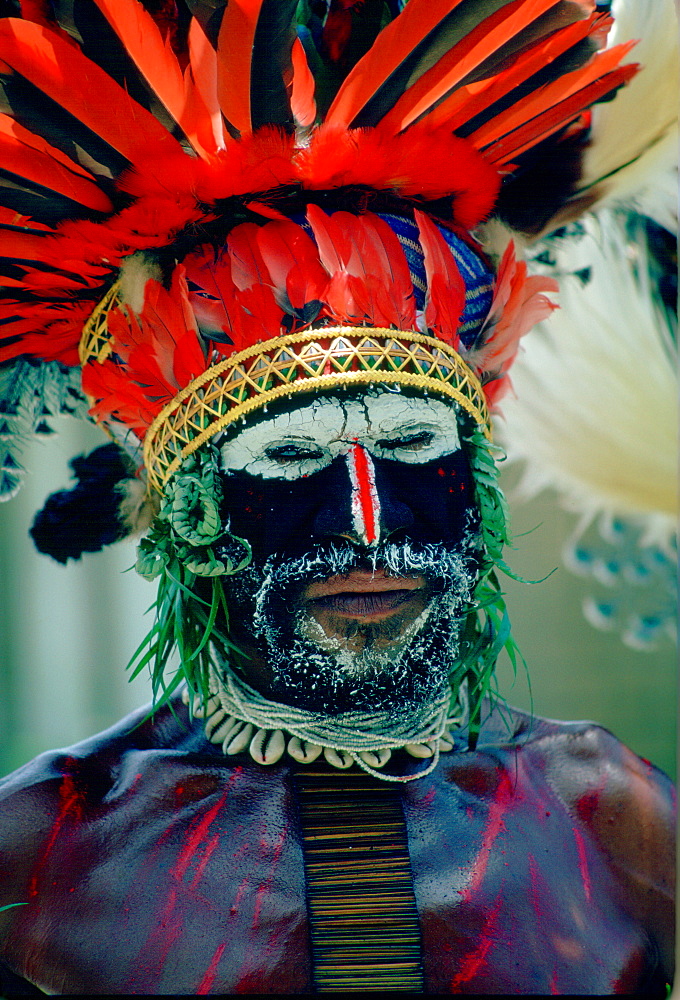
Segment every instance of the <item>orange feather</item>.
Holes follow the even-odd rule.
[[[313,126],[316,116],[316,104],[314,96],[315,88],[315,81],[308,64],[304,48],[299,38],[296,37],[292,47],[291,54],[293,70],[291,98],[291,109],[297,123],[302,126]]]
[[[97,65],[58,35],[34,23],[14,18],[0,19],[0,60],[19,73],[131,161],[135,161],[152,148],[160,151],[182,148],[160,123]],[[74,78],[82,82],[82,86],[73,87]]]
[[[350,126],[361,110],[371,99],[381,86],[413,51],[462,0],[410,0],[398,16],[381,31],[372,47],[352,69],[345,79],[331,105],[325,119],[327,123]]]
[[[0,113],[0,156],[4,169],[66,197],[86,208],[102,212],[113,211],[113,205],[108,197],[98,186],[90,174],[60,151],[49,145],[45,140],[29,131],[9,116]]]
[[[193,17],[190,22],[188,34],[189,64],[184,74],[190,74],[194,85],[203,102],[210,120],[215,151],[222,150],[225,146],[225,139],[222,115],[218,97],[217,86],[218,70],[217,55],[198,20]]]
[[[182,129],[196,151],[201,155],[215,150],[213,130],[207,110],[201,96],[194,88],[192,76],[183,74],[168,37],[164,38],[153,18],[137,0],[94,0],[121,40],[126,50],[156,95]]]
[[[226,6],[220,27],[217,50],[218,70],[217,91],[222,112],[229,123],[244,136],[252,132],[251,104],[251,63],[258,18],[264,0],[232,0]]]
[[[505,167],[511,160],[576,119],[582,111],[605,95],[610,93],[635,75],[639,68],[636,64],[627,64],[598,79],[566,100],[559,102],[514,131],[481,150],[486,159],[498,168]]]
[[[628,42],[596,54],[583,66],[566,74],[528,95],[520,102],[492,119],[470,134],[469,138],[478,149],[484,148],[523,125],[560,102],[564,102],[578,91],[584,90],[589,84],[597,82],[616,69],[620,61],[636,43]],[[637,68],[625,67],[628,72],[636,72]],[[612,85],[611,80],[604,92]]]
[[[581,20],[540,39],[528,49],[522,50],[509,60],[504,62],[498,72],[481,79],[475,78],[467,84],[463,83],[428,113],[428,119],[432,125],[445,124],[454,131],[490,107],[568,50],[599,30],[599,23]]]
[[[492,12],[457,44],[447,50],[444,55],[411,86],[384,117],[383,122],[397,133],[426,112],[453,88],[479,67],[525,28],[555,5],[555,0],[514,0],[510,4]]]

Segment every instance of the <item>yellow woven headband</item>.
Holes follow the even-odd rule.
[[[385,383],[423,390],[453,400],[472,416],[490,439],[490,416],[480,381],[459,354],[441,340],[413,332],[382,328],[337,326],[306,330],[256,344],[215,364],[180,391],[152,422],[145,437],[143,453],[150,487],[160,492],[185,459],[216,434],[244,416],[264,407],[269,403],[296,393]],[[107,323],[108,312],[118,304],[119,287],[116,283],[95,310],[84,329],[80,345],[80,362],[105,361],[112,349]]]
[[[478,378],[454,350],[433,337],[391,329],[358,327],[327,327],[274,338],[240,352],[208,369],[185,388],[160,412],[149,428],[144,443],[144,459],[149,478],[149,485],[160,492],[185,459],[209,439],[241,417],[264,407],[269,403],[296,393],[381,383],[401,385],[434,393],[455,401],[472,416],[490,439],[490,421],[486,401]]]

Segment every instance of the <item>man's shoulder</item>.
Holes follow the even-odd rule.
[[[143,708],[127,716],[109,729],[70,747],[44,753],[0,780],[0,849],[6,864],[14,858],[25,857],[56,830],[65,817],[77,813],[84,818],[89,810],[97,808],[120,785],[134,782],[131,771],[146,770],[152,761],[185,762],[202,751],[210,753],[199,724],[192,723],[181,700],[176,699],[151,715],[149,708]]]
[[[606,728],[589,720],[563,721],[540,717],[508,707],[493,712],[487,727],[483,727],[479,745],[481,752],[495,744],[514,756],[518,754],[528,771],[540,774],[570,807],[574,808],[582,820],[590,819],[601,809],[650,809],[672,822],[674,815],[675,794],[672,782],[658,767],[635,753]]]
[[[675,839],[675,794],[671,780],[649,761],[637,755],[605,728],[589,721],[563,722],[531,716],[520,711],[508,710],[506,719],[503,762],[509,774],[515,773],[519,795],[531,786],[534,791],[542,788],[557,796],[572,817],[573,825],[600,853],[623,888],[627,905],[650,925],[672,927],[672,900],[674,885]],[[500,735],[499,721],[493,719],[487,740],[489,748]],[[666,951],[672,950],[672,942],[665,942]],[[480,739],[480,750],[483,754],[486,746]]]

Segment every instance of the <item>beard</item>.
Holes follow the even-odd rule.
[[[234,638],[255,645],[268,667],[267,697],[309,711],[335,716],[347,712],[385,712],[398,716],[438,700],[448,692],[452,674],[461,668],[460,646],[465,619],[471,605],[477,574],[477,541],[472,531],[454,548],[442,544],[384,543],[369,554],[348,542],[316,547],[302,557],[286,559],[274,554],[261,565],[253,564],[226,582]],[[301,598],[306,587],[315,582],[365,569],[396,577],[424,577],[425,583],[418,600],[410,603],[409,613],[396,610],[384,619],[364,621],[330,612],[320,621]],[[254,684],[246,663],[240,672],[248,683]],[[371,595],[361,595],[370,612]]]

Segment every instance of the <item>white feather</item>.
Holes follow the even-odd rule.
[[[598,203],[627,199],[665,173],[677,162],[678,150],[679,55],[677,14],[673,0],[614,0],[612,11],[615,21],[607,42],[608,47],[627,40],[638,39],[638,43],[624,61],[640,63],[643,68],[627,85],[620,89],[615,100],[594,107],[590,145],[584,157],[582,190],[597,185]]]
[[[498,434],[511,459],[524,461],[525,469],[521,490],[529,496],[550,485],[562,492],[577,509],[592,517],[603,512],[642,519],[651,538],[669,539],[676,529],[678,428],[676,351],[671,318],[650,287],[646,246],[628,237],[624,215],[605,208],[595,216],[585,216],[581,224],[585,231],[582,239],[546,242],[557,258],[559,272],[574,272],[590,266],[592,278],[586,285],[573,273],[560,279],[560,309],[528,335],[511,374],[516,396],[504,400]]]

